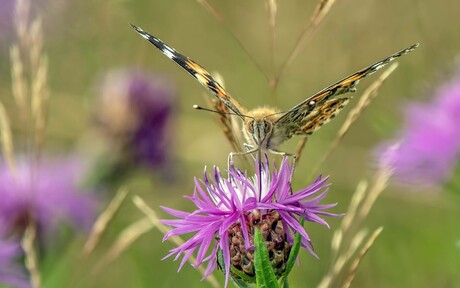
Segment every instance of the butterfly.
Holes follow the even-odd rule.
[[[151,35],[135,25],[131,24],[135,31],[161,51],[166,56],[183,68],[211,92],[215,96],[214,107],[221,116],[221,121],[225,128],[225,132],[234,148],[239,149],[236,143],[236,138],[233,133],[229,115],[237,115],[242,121],[242,132],[246,141],[245,145],[247,151],[234,152],[230,155],[243,154],[251,154],[255,152],[268,152],[282,155],[295,156],[289,153],[278,150],[278,146],[295,135],[308,136],[335,117],[350,100],[351,96],[340,96],[345,94],[355,92],[358,82],[363,78],[377,71],[395,59],[412,51],[420,45],[417,43],[348,76],[334,84],[327,87],[288,110],[284,112],[278,109],[268,108],[257,108],[248,110],[236,101],[210,74],[205,68],[189,58],[179,53],[159,39]]]

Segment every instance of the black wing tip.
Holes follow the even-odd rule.
[[[146,32],[141,28],[131,23],[130,22],[131,27],[138,33],[142,35],[145,35]]]
[[[409,49],[413,49],[412,50],[420,46],[420,45],[418,42],[414,44],[409,47]]]
[[[415,43],[413,44],[407,48],[406,47],[405,51],[409,52],[414,50],[420,46],[420,45],[419,43]]]

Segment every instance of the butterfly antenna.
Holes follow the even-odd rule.
[[[249,118],[254,119],[253,117],[245,115],[235,113],[231,112],[222,112],[214,110],[208,108],[202,107],[198,105],[193,105],[193,108],[197,110],[202,110],[204,111],[216,113],[222,115],[233,115],[241,117]]]

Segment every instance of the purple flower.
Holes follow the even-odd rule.
[[[113,145],[118,146],[125,158],[129,158],[131,162],[140,163],[152,167],[164,165],[168,159],[171,142],[168,124],[170,120],[173,107],[173,91],[163,78],[138,70],[115,70],[110,72],[105,76],[99,91],[99,105],[97,106],[96,117],[103,131],[109,138]]]
[[[6,233],[4,224],[0,222],[0,284],[8,285],[14,287],[30,287],[29,281],[27,277],[26,273],[22,267],[15,262],[18,258],[22,256],[22,251],[19,243],[6,238]]]
[[[223,178],[218,168],[214,168],[211,180],[205,171],[203,180],[195,180],[195,190],[192,197],[186,197],[196,205],[197,209],[191,213],[168,208],[162,207],[167,213],[178,218],[173,220],[163,220],[164,224],[175,227],[164,236],[165,240],[172,236],[193,233],[192,237],[179,247],[172,249],[166,258],[176,255],[175,260],[183,255],[179,270],[197,249],[196,267],[208,261],[205,278],[215,270],[217,263],[216,257],[218,250],[222,251],[227,285],[231,265],[247,274],[253,277],[253,235],[255,227],[261,230],[265,238],[270,233],[271,244],[267,247],[282,259],[271,259],[282,263],[287,259],[293,239],[293,234],[297,232],[302,235],[302,245],[314,255],[309,237],[306,230],[299,224],[300,217],[304,217],[308,221],[315,222],[329,226],[320,216],[339,216],[335,214],[322,211],[336,205],[334,204],[322,205],[318,203],[326,196],[329,184],[325,184],[329,177],[316,179],[310,186],[295,193],[292,192],[291,181],[293,170],[286,158],[283,158],[280,169],[270,174],[268,159],[264,161],[253,177],[249,177],[243,172],[232,166],[230,169],[228,178]],[[258,163],[256,159],[256,168]]]
[[[0,163],[0,223],[4,223],[9,233],[21,234],[27,226],[31,220],[35,221],[40,236],[52,231],[60,220],[67,220],[76,226],[83,228],[89,228],[92,222],[94,214],[94,204],[89,195],[83,195],[78,187],[79,181],[83,171],[82,163],[75,158],[65,158],[61,159],[44,159],[39,163],[34,163],[25,159],[17,159],[15,173],[14,175],[4,162]]]
[[[400,184],[435,186],[442,184],[451,177],[454,168],[460,158],[460,73],[450,82],[440,87],[430,103],[413,103],[406,106],[404,127],[397,138],[379,147],[380,165],[388,165],[394,168],[394,175]]]

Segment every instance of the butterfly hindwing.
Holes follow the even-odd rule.
[[[306,135],[310,134],[319,128],[323,124],[331,119],[331,117],[321,116],[322,111],[331,109],[331,104],[338,105],[333,107],[334,113],[329,114],[334,116],[348,103],[349,97],[341,98],[335,103],[332,98],[350,92],[355,92],[355,88],[360,80],[385,66],[396,58],[408,53],[418,47],[418,43],[413,45],[394,54],[370,66],[359,71],[324,89],[300,103],[281,116],[275,123],[275,128],[286,129],[287,136],[290,137],[293,135]]]
[[[211,99],[207,98],[209,103],[208,104],[213,110],[218,112],[218,120],[220,124],[225,136],[231,145],[234,152],[243,152],[244,150],[241,144],[244,142],[241,128],[240,121],[231,115],[229,108],[220,101],[214,98]],[[219,73],[215,72],[216,73],[212,73],[213,78],[221,84],[225,89],[224,80]],[[241,112],[246,115],[247,111],[242,108]]]
[[[166,56],[175,62],[190,74],[204,86],[212,92],[214,96],[234,113],[238,115],[242,115],[242,106],[232,98],[216,80],[214,80],[206,69],[194,61],[178,52],[159,39],[151,35],[135,25],[131,24],[131,25],[143,38],[147,40],[161,51]]]
[[[336,99],[332,99],[327,101],[316,110],[311,113],[306,117],[305,121],[301,122],[300,129],[295,129],[295,134],[300,135],[309,135],[316,131],[323,125],[327,123],[335,117],[345,106],[349,102],[350,98],[340,98]]]

